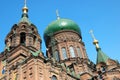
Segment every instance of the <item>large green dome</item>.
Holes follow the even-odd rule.
[[[81,37],[81,32],[79,26],[73,21],[69,19],[59,19],[54,21],[50,24],[49,24],[47,28],[45,29],[44,34],[44,39],[45,41],[49,38],[47,37],[50,37],[55,33],[62,30],[71,30],[77,32]]]

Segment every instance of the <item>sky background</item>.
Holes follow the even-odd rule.
[[[92,29],[94,32],[95,37],[99,40],[99,44],[102,49],[103,52],[107,54],[110,58],[120,61],[120,0],[27,0],[27,7],[29,8],[29,12],[28,13],[30,21],[37,26],[40,36],[41,34],[42,42],[42,50],[45,54],[46,50],[44,43],[43,36],[44,31],[48,24],[49,24],[53,21],[56,20],[56,9],[58,9],[61,18],[67,18],[72,20],[76,22],[79,26],[81,30],[82,34],[83,41],[85,44],[86,50],[89,58],[95,63],[97,54],[95,48],[95,47],[92,43],[93,41],[89,32]],[[0,3],[0,52],[2,52],[3,51],[5,46],[4,41],[6,36],[10,31],[13,25],[13,24],[17,24],[20,21],[22,13],[22,9],[24,4],[24,0],[1,0]]]

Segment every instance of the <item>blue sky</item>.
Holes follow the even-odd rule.
[[[56,20],[56,9],[58,9],[61,18],[67,18],[72,20],[76,22],[80,27],[82,34],[83,40],[85,44],[86,50],[89,58],[94,62],[96,62],[96,57],[97,53],[96,52],[95,47],[92,43],[93,41],[89,32],[92,28],[94,30],[94,34],[99,41],[99,44],[103,51],[104,52],[111,58],[120,61],[120,36],[119,38],[120,32],[120,0],[28,0],[27,3],[28,9],[29,7],[29,13],[28,11],[30,21],[36,25],[41,36],[42,40],[42,50],[45,54],[45,49],[46,49],[44,44],[43,35],[44,31],[48,24],[49,24],[53,21]],[[24,1],[22,0],[2,0],[0,3],[0,51],[1,53],[4,49],[4,41],[6,36],[10,30],[13,25],[13,24],[18,23],[21,17],[22,12],[21,10],[23,6]]]

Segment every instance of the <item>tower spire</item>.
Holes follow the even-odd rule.
[[[27,13],[28,11],[27,4],[27,0],[24,0],[24,5],[23,10],[22,8],[23,13]]]
[[[93,30],[90,30],[90,33],[93,39],[93,43],[96,47],[97,53],[97,64],[101,62],[107,63],[105,62],[107,61],[109,57],[103,52],[99,46],[99,44],[97,43],[99,43],[97,39],[95,37],[93,33]]]
[[[57,18],[59,21],[60,18],[58,8],[56,11]]]
[[[26,8],[26,0],[24,0],[24,5]]]
[[[95,37],[93,33],[93,30],[90,30],[90,33],[93,39],[93,43],[96,47],[96,49],[100,48],[98,43],[99,43],[97,39]]]
[[[23,12],[21,17],[21,21],[20,19],[19,23],[23,22],[27,22],[30,26],[31,23],[28,18],[29,18],[27,13],[28,11],[27,4],[27,0],[24,0],[24,7],[22,8],[22,12]]]

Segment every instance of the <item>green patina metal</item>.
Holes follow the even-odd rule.
[[[64,63],[61,63],[62,68],[65,69],[66,69],[66,67]]]
[[[101,62],[107,63],[105,62],[110,58],[100,49],[102,48],[98,48],[97,51],[97,64]]]
[[[77,32],[79,34],[80,34],[81,37],[81,32],[79,27],[74,21],[67,19],[59,19],[54,21],[50,24],[49,24],[47,28],[45,29],[44,34],[44,38],[45,42],[48,38],[49,37],[50,37],[55,33],[62,30],[71,30]]]
[[[75,76],[75,71],[74,70],[71,72],[72,76]]]
[[[76,77],[80,79],[80,74],[76,74],[78,75]]]
[[[38,57],[41,52],[41,50],[39,50],[35,52],[34,52],[30,50],[30,53],[34,56],[36,57],[37,55]]]
[[[8,51],[10,51],[10,47],[9,47],[6,45],[5,49]]]
[[[30,26],[31,23],[29,19],[28,18],[28,14],[24,13],[22,15],[21,21],[20,19],[19,23],[25,22],[29,24]]]
[[[70,68],[69,67],[65,68],[67,69],[67,73],[70,73]]]

